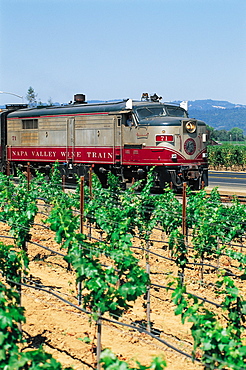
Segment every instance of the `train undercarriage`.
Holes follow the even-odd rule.
[[[65,176],[65,179],[71,181],[71,182],[76,181],[77,177],[84,176],[86,181],[88,182],[90,167],[98,177],[103,186],[107,188],[107,177],[109,172],[113,174],[119,178],[120,185],[124,189],[139,180],[145,180],[152,166],[125,165],[117,164],[106,164],[108,165],[96,164],[94,165],[90,164],[66,162],[64,163],[60,163],[59,168],[62,176]],[[207,166],[201,165],[181,165],[179,166],[156,166],[154,170],[154,188],[161,189],[165,188],[167,185],[177,191],[181,190],[184,182],[194,190],[199,190],[203,187],[208,185],[208,170]],[[33,175],[35,175],[35,170],[45,174],[48,178],[54,163],[32,162],[30,164],[30,170]],[[24,172],[27,170],[28,162],[24,163],[12,162],[7,167],[7,172],[14,175],[17,175],[17,168]]]

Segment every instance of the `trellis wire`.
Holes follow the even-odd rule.
[[[100,320],[115,324],[116,325],[127,327],[131,329],[148,335],[154,339],[165,345],[173,350],[178,353],[202,365],[200,360],[195,357],[195,358],[191,355],[181,350],[164,340],[160,338],[150,331],[147,330],[143,327],[138,328],[136,325],[133,325],[114,320],[102,316],[101,315]],[[21,285],[30,288],[46,292],[54,296],[58,299],[67,304],[88,315],[92,314],[88,311],[72,303],[55,293],[50,290],[36,286],[35,284],[34,286],[27,284],[23,283],[17,283],[14,281],[8,279],[8,282],[13,283],[20,286]],[[226,367],[227,363],[223,361],[223,362],[219,359],[205,355],[206,358],[215,360],[220,363],[225,365]],[[242,369],[238,367],[238,370],[242,370]]]

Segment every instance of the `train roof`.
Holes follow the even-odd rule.
[[[48,116],[57,115],[73,115],[83,113],[83,114],[90,113],[103,113],[128,111],[135,107],[154,105],[169,105],[178,106],[170,103],[164,103],[149,101],[134,101],[130,99],[121,101],[113,102],[92,103],[72,104],[57,106],[51,106],[19,109],[12,112],[7,115],[11,118],[32,117]]]

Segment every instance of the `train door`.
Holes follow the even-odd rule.
[[[122,145],[123,157],[122,159],[124,164],[129,164],[133,162],[138,162],[139,160],[140,152],[139,150],[143,147],[142,146],[139,142],[139,133],[138,135],[139,128],[137,125],[135,118],[131,111],[130,111],[123,115],[122,134]]]
[[[122,117],[121,115],[117,115],[114,123],[114,160],[116,164],[121,164],[122,162],[122,147],[121,143],[122,129]]]
[[[73,117],[67,119],[67,133],[66,154],[66,160],[69,162],[73,162],[75,154],[74,155],[75,139],[75,118]]]

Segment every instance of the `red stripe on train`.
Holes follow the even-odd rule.
[[[186,158],[178,152],[171,150],[156,147],[139,149],[139,148],[88,147],[24,147],[14,147],[12,146],[7,148],[7,159],[10,161],[50,162],[54,162],[57,160],[60,162],[65,162],[72,161],[75,163],[82,163],[109,164],[120,163],[124,165],[177,165],[203,163],[207,162],[202,157],[202,152],[195,158]],[[171,158],[174,153],[177,158]]]

